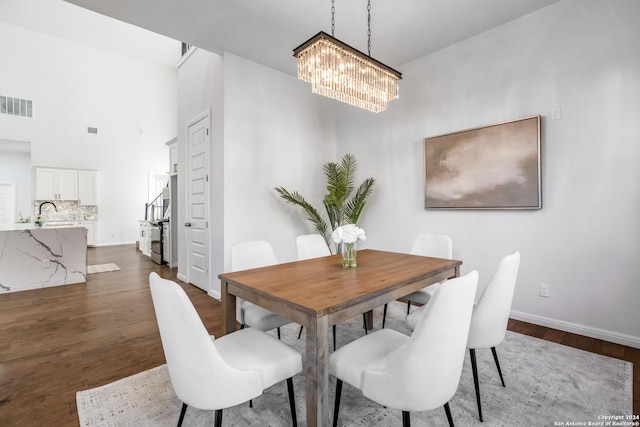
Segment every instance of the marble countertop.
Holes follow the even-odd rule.
[[[12,226],[3,230],[7,231],[12,230],[22,230],[44,228],[61,228],[82,227],[82,222],[96,222],[95,218],[94,220],[67,220],[45,221],[42,226],[38,226],[33,223],[16,223]]]
[[[38,227],[33,224],[26,223],[21,225],[25,228],[14,230],[0,230],[0,293],[42,288],[46,287],[86,282],[87,244],[87,236],[86,229],[80,226],[70,227]]]

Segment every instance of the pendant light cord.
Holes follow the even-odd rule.
[[[367,8],[368,18],[368,33],[367,31],[368,39],[368,56],[371,57],[371,0],[368,0]],[[331,0],[331,36],[335,38],[335,0]]]
[[[332,0],[331,15],[332,15],[331,20],[331,33],[332,37],[335,37],[335,0]]]
[[[371,56],[371,0],[368,0],[367,10],[368,12],[368,56]]]

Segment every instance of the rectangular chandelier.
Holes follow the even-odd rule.
[[[312,84],[312,93],[317,93],[376,113],[385,110],[388,102],[398,97],[398,82],[403,77],[401,73],[385,65],[365,54],[321,31],[295,49],[293,56],[298,59],[298,78]]]

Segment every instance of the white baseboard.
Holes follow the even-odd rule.
[[[207,293],[209,296],[218,300],[221,300],[221,296],[220,291],[215,291],[209,290]],[[176,278],[186,283],[188,283],[188,281],[185,275],[181,273],[177,273]]]
[[[133,241],[126,241],[124,242],[111,242],[103,243],[105,242],[99,243],[94,244],[96,245],[92,245],[92,246],[99,247],[111,246],[128,245],[134,244],[137,242]]]
[[[510,314],[511,318],[525,322],[556,329],[606,341],[640,349],[640,337],[610,331],[559,320],[512,310]]]

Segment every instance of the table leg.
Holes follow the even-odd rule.
[[[324,316],[319,318],[313,323],[306,328],[306,354],[307,358],[306,369],[306,383],[307,427],[324,427],[329,425],[328,382],[329,382],[328,361],[328,318]]]
[[[365,317],[365,324],[366,330],[370,331],[371,330],[373,329],[373,311],[371,310],[364,313]]]
[[[230,333],[236,330],[236,296],[228,293],[228,283],[222,279],[221,284],[221,294],[223,313],[223,333],[226,334]]]

